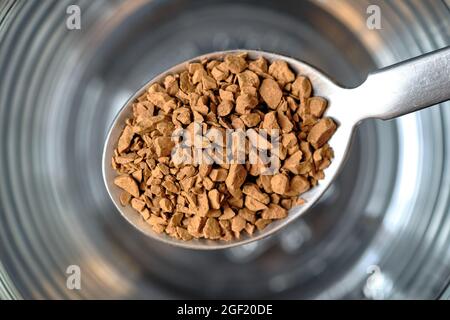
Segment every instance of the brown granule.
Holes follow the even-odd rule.
[[[327,142],[338,128],[333,120],[324,116],[328,101],[315,95],[310,80],[301,74],[295,74],[285,61],[275,61],[271,63],[261,57],[255,60],[248,59],[245,53],[226,55],[223,60],[205,60],[188,64],[183,72],[167,76],[161,83],[154,83],[132,104],[133,115],[125,124],[112,160],[112,165],[118,175],[113,181],[121,190],[120,203],[124,206],[130,205],[158,233],[164,233],[184,241],[201,238],[227,241],[240,238],[243,234],[252,235],[263,229],[274,220],[285,218],[291,208],[304,203],[300,196],[315,186],[319,180],[324,178],[324,170],[332,163],[333,151]],[[220,147],[209,153],[208,158],[216,161],[198,164],[174,161],[177,140],[171,136],[177,129],[186,129],[192,136],[185,142],[191,149],[198,140],[202,146],[212,143]],[[245,163],[227,162],[220,163],[216,160],[224,160],[226,141],[221,138],[226,129],[244,130],[247,136],[240,146],[233,143],[240,138],[234,132],[231,137],[233,141],[232,151],[233,157],[243,151],[245,156]],[[257,153],[262,150],[277,156],[275,163],[276,171],[269,174],[264,173],[267,167],[264,159]],[[277,150],[271,137],[278,132]],[[193,123],[201,124],[197,129]],[[250,156],[256,161],[250,162]]]
[[[275,80],[268,78],[269,79],[264,79],[259,90],[259,92],[262,98],[269,108],[273,109],[277,108],[280,102],[283,95],[283,93],[281,89],[279,84]]]
[[[140,194],[139,189],[137,183],[131,176],[127,175],[122,175],[115,178],[114,183],[132,196],[138,198]]]
[[[308,135],[307,139],[310,144],[316,149],[322,147],[331,137],[334,133],[337,127],[335,123],[329,118],[323,118],[318,121],[311,129]]]

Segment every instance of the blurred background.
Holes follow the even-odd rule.
[[[86,0],[76,1],[2,0],[0,9],[0,299],[185,298],[293,298],[323,299],[352,298],[383,299],[433,299],[450,298],[450,102],[389,122],[367,121],[359,128],[346,168],[314,209],[283,232],[263,241],[223,251],[201,252],[171,247],[144,237],[120,216],[108,196],[102,181],[101,158],[104,139],[113,118],[123,104],[138,88],[164,69],[196,55],[222,49],[261,49],[295,57],[319,67],[341,84],[355,86],[362,82],[370,71],[450,44],[450,1],[444,0],[332,0],[311,1],[285,0],[176,0],[146,1]],[[67,268],[74,265],[81,269],[81,290],[71,290],[66,286]],[[67,24],[69,4],[80,8],[81,29],[70,30]],[[367,20],[374,12],[377,5],[380,15],[381,29],[367,27]]]

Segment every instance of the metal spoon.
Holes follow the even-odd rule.
[[[330,185],[344,164],[355,128],[364,119],[373,118],[386,120],[401,116],[436,104],[450,99],[450,46],[394,65],[393,65],[370,74],[364,83],[356,88],[342,88],[317,69],[301,61],[280,55],[261,51],[244,50],[224,51],[204,55],[182,63],[160,74],[145,85],[128,100],[115,119],[107,136],[103,152],[102,168],[104,181],[109,194],[115,205],[124,218],[142,232],[150,237],[169,244],[192,249],[221,249],[241,245],[267,237],[284,227],[306,212],[320,197]],[[309,77],[313,87],[314,95],[325,97],[329,104],[325,115],[334,119],[338,124],[338,129],[329,143],[334,150],[335,156],[330,167],[325,170],[325,179],[320,181],[319,184],[301,196],[307,203],[291,209],[287,218],[272,222],[264,230],[257,232],[252,236],[243,236],[230,242],[199,239],[185,242],[166,235],[155,233],[136,211],[129,206],[124,207],[120,204],[119,197],[121,190],[112,182],[117,175],[111,166],[111,159],[126,119],[132,115],[132,104],[152,83],[161,82],[167,75],[182,72],[188,63],[205,59],[221,59],[225,54],[246,52],[251,60],[262,56],[270,62],[276,60],[285,60],[294,72]]]

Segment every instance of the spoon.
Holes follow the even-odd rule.
[[[224,51],[207,54],[184,62],[160,74],[146,84],[127,101],[114,120],[107,136],[103,152],[102,169],[104,181],[109,194],[115,205],[124,218],[140,231],[152,238],[169,244],[192,249],[223,249],[245,244],[264,238],[283,228],[302,215],[315,204],[337,176],[345,161],[355,129],[362,120],[372,118],[386,120],[401,116],[439,103],[450,99],[450,46],[406,61],[372,72],[363,84],[355,88],[342,88],[317,69],[301,61],[280,55],[261,51],[243,50]],[[334,151],[335,156],[331,164],[325,171],[325,178],[301,196],[306,202],[302,205],[292,208],[286,218],[274,221],[264,229],[251,236],[246,236],[226,242],[219,240],[195,239],[185,242],[171,237],[164,233],[158,235],[131,206],[123,207],[118,199],[121,191],[113,182],[117,174],[110,165],[118,139],[124,127],[125,120],[132,116],[132,103],[152,84],[156,82],[161,83],[166,76],[184,71],[188,63],[199,61],[203,59],[222,59],[226,54],[248,52],[248,59],[256,59],[262,56],[270,62],[284,59],[295,73],[309,77],[314,91],[314,95],[325,97],[329,103],[325,116],[330,117],[338,124],[338,129],[329,142]]]

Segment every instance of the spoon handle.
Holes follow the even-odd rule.
[[[370,74],[365,82],[359,87],[355,89],[356,96],[360,102],[361,119],[368,118],[378,118],[386,120],[400,116],[443,102],[450,99],[450,46],[379,70]]]

